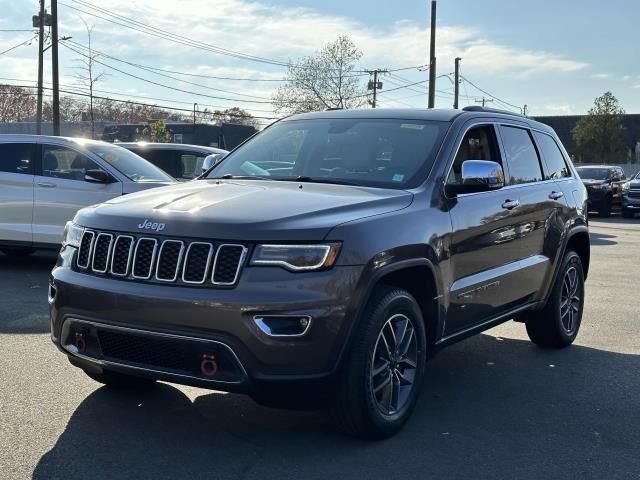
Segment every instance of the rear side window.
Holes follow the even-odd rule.
[[[17,173],[30,175],[34,175],[34,167],[38,149],[36,144],[22,143],[0,143],[0,172]]]
[[[541,181],[543,177],[537,152],[528,130],[522,128],[501,126],[500,130],[505,150],[507,163],[509,172],[509,185],[522,184]]]
[[[534,133],[542,154],[546,166],[545,179],[558,179],[572,176],[566,162],[565,158],[555,140],[550,136],[546,134],[538,132]]]

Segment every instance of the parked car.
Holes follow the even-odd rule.
[[[196,145],[192,145],[168,143],[157,143],[139,142],[129,143],[121,142],[116,144],[127,149],[143,157],[175,178],[181,181],[193,180],[203,172],[204,158],[210,155],[222,156],[229,152],[222,149]]]
[[[58,248],[65,223],[72,218],[80,208],[103,202],[117,196],[155,187],[177,183],[174,179],[142,158],[122,148],[107,143],[76,138],[26,135],[0,135],[0,250],[9,255],[29,254],[36,248]]]
[[[640,172],[639,172],[622,186],[622,213],[625,218],[632,218],[636,213],[640,213]]]
[[[272,405],[329,405],[343,429],[364,437],[386,437],[398,431],[410,416],[425,378],[427,359],[446,346],[511,319],[524,323],[530,339],[542,347],[563,348],[575,341],[581,322],[590,251],[586,212],[587,192],[552,128],[521,116],[478,107],[459,110],[338,110],[297,115],[278,121],[239,147],[202,178],[192,182],[124,197],[80,211],[68,228],[49,290],[52,340],[73,364],[101,383],[122,387],[162,380],[252,395],[257,401]]]
[[[609,216],[613,207],[621,207],[622,203],[622,188],[627,179],[622,167],[601,165],[595,165],[593,166],[582,166],[577,168],[578,173],[588,191],[589,201],[589,209],[597,210],[600,215],[605,217]]]

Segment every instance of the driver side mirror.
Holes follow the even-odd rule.
[[[224,154],[211,154],[213,155],[208,155],[204,160],[202,166],[202,170],[201,174],[207,171],[211,168],[218,164],[224,158]]]
[[[91,170],[86,170],[84,179],[86,182],[103,184],[107,184],[114,183],[114,178],[110,174],[103,170],[99,169],[89,169]]]
[[[496,162],[483,160],[467,160],[462,163],[460,183],[451,184],[447,184],[447,193],[456,194],[482,192],[500,189],[505,186],[504,173],[501,165]]]

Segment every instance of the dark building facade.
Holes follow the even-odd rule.
[[[572,133],[572,131],[578,122],[584,116],[578,115],[570,115],[568,116],[538,116],[534,119],[550,126],[555,130],[569,153],[573,154],[576,146]],[[640,114],[625,114],[623,117],[623,123],[627,130],[628,138],[628,146],[631,152],[635,152],[636,142],[640,141]]]
[[[177,123],[167,123],[166,126],[171,134],[170,142],[217,147],[228,150],[232,149],[254,134],[258,131],[252,126],[225,123],[213,125],[209,124]],[[102,140],[110,142],[120,141],[125,142],[136,141],[147,124],[141,123],[137,124],[115,124],[105,126],[102,135]]]

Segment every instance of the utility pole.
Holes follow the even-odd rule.
[[[51,11],[52,59],[52,87],[53,99],[52,104],[53,136],[60,136],[60,122],[59,99],[59,73],[58,50],[58,19],[57,0],[51,0]]]
[[[454,86],[454,103],[453,108],[458,110],[459,106],[459,87],[460,79],[459,81],[460,73],[460,64],[461,58],[456,56],[455,61]]]
[[[527,116],[528,105],[525,104],[523,108],[523,116]]]
[[[195,129],[196,121],[196,113],[198,104],[196,103],[194,103],[193,106],[193,123]]]
[[[34,22],[33,22],[36,27],[36,17],[39,30],[38,71],[37,102],[37,129],[36,133],[41,136],[42,132],[42,122],[43,100],[43,72],[44,40],[44,35],[45,17],[47,17],[45,10],[44,0],[40,0],[40,8],[38,16],[33,18]]]
[[[378,81],[378,75],[381,74],[388,73],[388,70],[384,69],[375,69],[373,70],[364,70],[368,73],[373,76],[373,80],[369,80],[367,89],[373,91],[373,96],[371,104],[372,108],[376,108],[377,100],[377,90],[382,89],[383,85],[382,81]]]
[[[428,101],[428,108],[434,108],[435,104],[436,62],[435,50],[436,32],[436,0],[431,0],[431,13],[430,44],[429,80]]]
[[[493,102],[493,99],[489,98],[485,98],[484,96],[480,99],[475,99],[476,104],[477,103],[481,103],[483,108],[484,108],[486,103]]]

